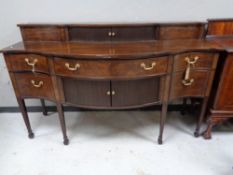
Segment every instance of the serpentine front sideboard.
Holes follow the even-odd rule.
[[[157,104],[161,104],[160,130],[159,132],[158,143],[162,145],[162,138],[167,110],[168,102],[179,98],[194,97],[202,98],[202,106],[195,132],[195,136],[198,136],[200,127],[206,113],[216,69],[220,61],[219,59],[224,52],[224,47],[213,39],[206,39],[206,23],[166,23],[162,24],[141,24],[109,25],[48,24],[23,24],[19,25],[22,35],[23,41],[15,44],[2,50],[7,66],[21,112],[29,134],[29,139],[34,137],[30,124],[24,100],[26,98],[40,98],[44,108],[44,99],[55,102],[58,112],[65,146],[69,143],[67,135],[63,109],[63,104],[92,109],[119,109],[138,108]]]

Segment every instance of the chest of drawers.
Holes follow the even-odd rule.
[[[160,130],[159,132],[158,143],[161,144],[167,110],[168,103],[176,99],[191,97],[198,97],[203,99],[202,108],[197,124],[195,135],[199,136],[199,129],[205,113],[220,53],[222,49],[218,44],[213,41],[205,40],[205,23],[183,23],[179,24],[109,25],[50,25],[34,24],[20,25],[22,36],[24,41],[2,50],[8,69],[22,114],[29,133],[29,137],[34,137],[30,124],[24,101],[25,98],[39,98],[53,101],[56,103],[63,135],[64,144],[68,144],[69,141],[66,132],[66,126],[62,106],[63,104],[93,109],[107,109],[111,110],[120,109],[138,108],[157,104],[161,104]]]

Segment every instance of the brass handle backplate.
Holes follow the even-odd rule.
[[[76,63],[74,67],[71,67],[69,63],[65,63],[66,68],[71,71],[76,71],[79,67],[80,69],[80,64],[77,63],[77,65]]]
[[[32,67],[32,71],[34,72],[35,70],[35,66],[38,61],[37,59],[33,59],[31,62],[29,58],[25,58],[25,62],[28,63],[26,64]]]
[[[35,80],[31,80],[31,84],[35,87],[38,88],[42,87],[44,83],[42,82],[44,81],[39,81],[37,84]]]
[[[186,80],[182,80],[183,85],[187,86],[191,86],[193,84],[194,80],[195,79],[190,79]]]
[[[151,70],[156,66],[156,62],[152,62],[151,66],[147,67],[145,63],[142,63],[140,64],[143,69],[146,70]]]
[[[195,56],[193,60],[192,60],[188,57],[185,58],[185,61],[189,64],[194,66],[194,65],[197,61],[199,58],[198,56]]]

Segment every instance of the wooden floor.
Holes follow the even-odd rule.
[[[33,140],[28,139],[23,121],[19,113],[0,113],[0,174],[9,175],[15,174],[20,175],[30,174],[41,175],[46,175],[50,174],[57,175],[71,174],[88,175],[153,175],[157,174],[168,175],[221,175],[228,175],[233,173],[233,125],[229,123],[215,129],[212,140],[207,141],[202,138],[195,138],[192,136],[195,125],[195,118],[191,116],[182,116],[178,113],[174,112],[169,113],[164,136],[164,145],[157,145],[159,113],[150,111],[144,112],[137,111],[113,112],[67,112],[66,116],[70,145],[65,147],[62,143],[62,135],[59,126],[57,112],[45,117],[38,113],[30,113],[30,116],[35,136]]]

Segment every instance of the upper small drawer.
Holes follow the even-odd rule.
[[[168,62],[168,57],[158,57],[160,58],[155,58],[135,60],[114,60],[110,61],[98,60],[73,60],[69,59],[55,58],[54,62],[54,66],[55,72],[58,75],[74,77],[83,77],[90,78],[94,77],[97,78],[130,78],[137,77],[150,76],[164,74],[167,72]]]
[[[66,35],[65,28],[60,26],[44,25],[34,25],[36,26],[30,25],[29,26],[23,25],[25,26],[20,26],[22,37],[24,41],[65,41],[66,39]]]
[[[189,61],[193,63],[192,65],[192,69],[196,69],[194,68],[201,69],[213,69],[216,67],[218,56],[218,54],[214,53],[196,52],[190,52],[192,53],[187,53],[175,55],[174,60],[174,71],[182,71],[186,69],[187,65],[187,61]]]
[[[9,64],[10,62],[9,70],[12,71],[29,71],[42,72],[49,73],[49,71],[48,62],[46,57],[40,55],[30,54],[11,54],[13,55],[8,55],[6,56],[6,60]]]

